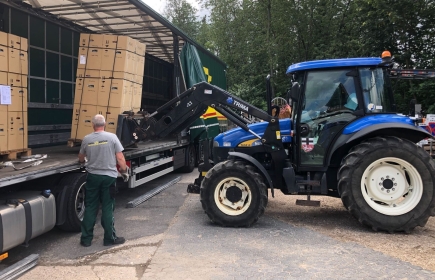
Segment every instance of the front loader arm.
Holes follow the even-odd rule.
[[[247,131],[250,131],[245,120],[230,109],[232,108],[237,109],[248,114],[268,122],[274,119],[266,112],[232,95],[226,91],[220,88],[205,82],[200,82],[159,108],[153,114],[140,116],[136,115],[120,115],[117,134],[124,146],[133,144],[139,141],[150,140],[158,138],[162,138],[175,133],[178,133],[187,128],[205,112],[209,106],[215,109],[239,126]]]

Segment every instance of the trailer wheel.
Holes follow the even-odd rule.
[[[66,205],[66,220],[62,225],[58,225],[59,228],[65,231],[76,232],[81,232],[81,222],[83,219],[85,208],[84,200],[85,196],[85,189],[86,179],[87,173],[75,173],[73,174],[68,174],[63,177],[59,184],[59,187],[63,188],[66,193],[64,202]]]
[[[188,173],[192,172],[195,168],[196,158],[196,154],[194,145],[190,145],[187,149],[186,154],[186,165],[181,168],[181,172]]]
[[[429,154],[408,140],[392,137],[376,137],[368,140],[354,147],[344,159],[338,173],[338,187],[343,204],[360,223],[368,226],[376,231],[381,230],[391,232],[409,232],[417,226],[423,227],[427,222],[429,217],[434,214],[435,202],[435,165]]]
[[[201,201],[202,206],[211,221],[221,226],[236,227],[248,227],[255,223],[264,213],[268,201],[267,188],[262,177],[252,165],[239,161],[228,160],[217,164],[209,171],[203,180],[200,191]]]

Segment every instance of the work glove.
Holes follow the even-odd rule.
[[[86,157],[84,162],[80,162],[79,160],[80,168],[80,169],[84,169],[87,162],[87,161]]]
[[[129,178],[130,178],[129,171],[130,171],[128,166],[126,166],[126,170],[122,172],[121,171],[121,175],[122,177],[124,182],[128,182]]]

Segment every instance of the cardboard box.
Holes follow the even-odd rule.
[[[130,73],[124,72],[113,72],[112,75],[114,79],[122,79],[127,80],[133,82],[134,78],[134,75]]]
[[[112,71],[114,70],[115,56],[115,50],[113,49],[109,49],[105,48],[107,49],[103,49],[102,54],[101,65],[100,69],[103,71]]]
[[[132,104],[131,106],[134,112],[136,112],[140,111],[142,99],[142,86],[138,84],[133,84],[132,99]]]
[[[7,85],[8,83],[8,73],[6,72],[0,72],[0,85]]]
[[[97,97],[99,88],[99,83],[100,79],[98,78],[85,78],[84,80],[83,87],[83,91],[81,100],[81,104],[91,105],[95,105],[95,107],[98,103]]]
[[[82,96],[83,94],[84,78],[77,78],[76,80],[75,87],[74,100],[74,104],[80,104],[81,102]]]
[[[146,52],[146,46],[145,44],[138,41],[136,41],[136,49],[135,53],[139,55],[140,56],[144,57]]]
[[[84,78],[85,72],[85,68],[78,68],[76,74],[76,79],[79,78]]]
[[[20,63],[20,73],[24,75],[28,75],[28,53],[23,51],[20,51],[19,55]]]
[[[18,150],[24,148],[24,133],[27,128],[27,115],[22,112],[7,112],[8,120],[8,139],[7,150]]]
[[[17,73],[17,74],[21,74],[20,59],[20,51],[16,49],[10,48],[8,48],[8,72]]]
[[[20,112],[27,111],[27,89],[25,88],[15,87],[11,87],[11,105],[8,105],[7,108],[8,112]]]
[[[7,73],[7,85],[11,86],[12,87],[22,87],[22,79],[23,75],[14,73]]]
[[[137,84],[142,86],[143,82],[143,76],[135,75],[134,74],[134,78],[133,82]]]
[[[21,46],[21,38],[19,36],[12,34],[9,33],[8,36],[8,47],[20,50]]]
[[[97,106],[97,112],[95,113],[103,115],[106,118],[107,113],[108,109],[108,107],[106,106]]]
[[[9,55],[8,48],[4,46],[0,46],[0,71],[3,71],[8,72],[8,57]]]
[[[115,55],[115,63],[114,68],[113,68],[115,72],[129,72],[129,67],[131,68],[130,64],[132,63],[132,53],[125,50],[116,50]]]
[[[118,40],[118,36],[116,35],[104,35],[103,40],[103,48],[110,49],[116,49],[117,47]]]
[[[136,67],[135,74],[140,76],[142,77],[144,76],[145,62],[145,57],[139,56],[137,58],[137,62]],[[140,83],[142,83],[141,81]]]
[[[127,68],[126,72],[134,74],[136,74],[138,61],[138,55],[134,53],[131,53],[129,58],[131,62],[128,64],[128,68]]]
[[[120,72],[104,71],[100,71],[100,75],[101,79],[116,79],[127,80],[133,82],[135,78],[133,74],[125,72]]]
[[[100,34],[90,34],[89,41],[89,48],[103,48],[103,43],[104,35]]]
[[[88,53],[88,59],[86,67],[86,70],[91,69],[96,70],[100,70],[101,66],[102,55],[103,49],[99,48],[89,48]]]
[[[85,33],[81,33],[80,36],[79,46],[82,47],[89,47],[89,40],[90,34]]]
[[[77,69],[82,69],[86,68],[88,57],[88,48],[86,47],[81,47],[79,48],[78,59],[78,65]]]
[[[8,131],[7,129],[8,125],[8,120],[7,109],[6,105],[0,105],[0,151],[7,151],[8,147]]]
[[[97,97],[97,105],[99,106],[103,106],[107,107],[109,103],[109,93],[110,95],[111,85],[112,79],[101,79],[100,82],[99,89]]]
[[[109,107],[120,108],[124,111],[130,110],[131,108],[131,82],[126,80],[116,79],[112,79],[109,96]]]
[[[77,135],[77,130],[79,121],[80,109],[80,104],[78,103],[74,103],[73,110],[72,120],[71,133],[71,139],[76,139]]]
[[[26,75],[21,75],[21,77],[22,87],[27,88],[28,86],[28,76]]]
[[[23,51],[27,52],[28,50],[28,39],[26,38],[20,37],[19,48],[22,52]]]
[[[100,79],[100,70],[86,69],[85,71],[84,78],[96,78]]]
[[[0,32],[0,46],[6,46],[7,48],[8,44],[8,33],[2,32]]]
[[[109,107],[107,108],[106,117],[106,124],[105,131],[110,132],[116,134],[117,125],[118,119],[119,114],[123,114],[123,110],[121,108],[117,107]]]
[[[126,50],[133,53],[136,51],[136,40],[127,36],[118,36],[118,39],[117,50]]]
[[[97,113],[97,106],[91,105],[87,105],[81,104],[80,107],[78,122],[77,129],[76,139],[82,139],[88,134],[92,133],[93,131],[92,123],[92,119]]]

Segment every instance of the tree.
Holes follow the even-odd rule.
[[[191,5],[187,0],[167,0],[165,8],[163,15],[176,26],[186,34],[194,40],[198,35],[200,24],[197,18],[196,13],[198,12],[196,8]]]

